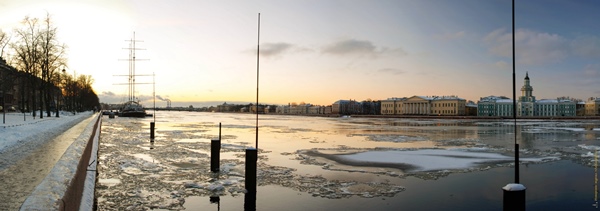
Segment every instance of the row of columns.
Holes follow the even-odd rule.
[[[430,114],[430,104],[425,102],[419,102],[415,103],[405,102],[403,105],[403,113],[406,114]]]

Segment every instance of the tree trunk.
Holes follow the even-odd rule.
[[[44,110],[43,106],[44,108],[43,94],[42,89],[39,89],[39,100],[40,108],[39,110],[40,114],[40,118],[43,118],[43,108]],[[42,87],[40,84],[40,88]]]
[[[50,84],[48,81],[46,84],[45,95],[45,99],[46,111],[47,117],[50,117],[51,115],[51,110],[50,106],[51,102],[50,97]]]

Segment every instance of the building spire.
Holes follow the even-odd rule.
[[[525,80],[529,80],[528,73],[528,72],[527,70]]]

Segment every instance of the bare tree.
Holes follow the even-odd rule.
[[[17,42],[9,44],[15,53],[13,64],[27,75],[28,79],[24,79],[22,83],[22,104],[21,109],[26,110],[29,108],[33,111],[32,114],[35,119],[35,111],[37,107],[36,102],[36,92],[38,89],[38,76],[40,72],[39,59],[39,46],[41,41],[40,37],[38,19],[26,16],[21,23],[23,28],[15,29],[15,35],[17,39]]]
[[[19,82],[20,104],[20,108],[23,113],[33,111],[32,114],[35,119],[37,109],[40,109],[40,118],[43,118],[43,110],[49,117],[53,106],[55,105],[58,113],[58,102],[62,97],[66,102],[62,105],[72,111],[92,108],[99,105],[99,100],[92,88],[93,79],[87,75],[82,75],[76,78],[61,71],[66,66],[66,45],[59,42],[57,38],[57,27],[54,26],[50,14],[47,13],[46,17],[41,21],[36,18],[25,17],[22,21],[21,27],[15,29],[13,34],[14,42],[9,42],[11,37],[0,31],[0,56],[3,55],[4,47],[8,45],[12,51],[10,58],[10,63],[17,71],[13,81]]]
[[[43,118],[43,110],[49,117],[54,102],[53,95],[56,91],[57,87],[56,80],[53,80],[57,71],[66,64],[65,52],[66,48],[64,44],[59,43],[57,37],[57,28],[52,24],[51,16],[48,12],[45,19],[40,24],[40,20],[36,18],[25,17],[22,22],[22,28],[15,29],[16,42],[9,44],[15,53],[13,63],[16,68],[26,73],[29,77],[27,86],[23,82],[21,95],[22,108],[31,107],[33,111],[33,116],[36,116],[35,112],[39,104],[40,118]]]
[[[44,99],[43,100],[45,104],[46,112],[48,117],[50,116],[51,108],[51,102],[55,102],[52,98],[52,91],[54,86],[57,86],[53,83],[52,79],[54,75],[61,66],[64,66],[66,59],[64,56],[66,48],[64,44],[59,44],[57,37],[57,28],[52,25],[51,16],[47,12],[47,16],[44,20],[45,27],[42,31],[40,36],[41,38],[40,48],[41,50],[41,71],[42,79],[44,84],[41,88]]]
[[[5,47],[9,44],[11,37],[9,33],[3,32],[0,28],[0,58],[4,58],[4,53]]]

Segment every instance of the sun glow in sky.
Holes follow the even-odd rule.
[[[328,105],[340,99],[372,100],[419,95],[455,95],[473,101],[489,95],[512,95],[511,0],[404,0],[376,1],[330,0],[286,1],[275,0],[233,1],[100,0],[96,1],[55,0],[41,1],[5,0],[0,3],[0,29],[10,33],[25,16],[44,18],[46,12],[50,13],[58,30],[59,40],[68,45],[68,72],[91,75],[95,79],[94,88],[102,102],[117,103],[126,100],[127,87],[117,84],[126,82],[126,78],[117,76],[128,73],[128,63],[119,59],[128,59],[128,40],[136,32],[137,47],[145,49],[136,52],[137,59],[148,59],[136,63],[136,74],[156,74],[156,94],[173,101],[174,106],[217,104],[224,102],[254,102],[256,95],[256,60],[258,13],[261,13],[260,103],[281,104],[300,102]],[[567,96],[583,99],[600,96],[600,28],[597,23],[600,18],[600,3],[596,1],[529,0],[516,2],[517,88],[521,88],[525,72],[529,72],[535,96],[539,99]],[[152,85],[138,85],[135,93],[146,101],[152,94]],[[152,77],[137,77],[138,82],[152,82]],[[160,100],[156,106],[166,106]]]

